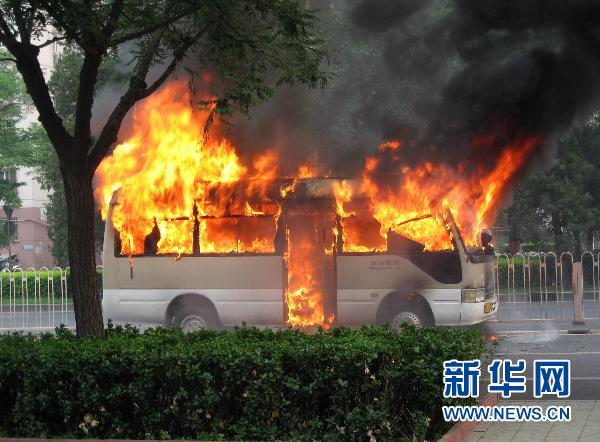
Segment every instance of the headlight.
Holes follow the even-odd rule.
[[[462,289],[462,302],[471,303],[478,302],[482,302],[485,298],[485,288],[479,288],[475,289]]]

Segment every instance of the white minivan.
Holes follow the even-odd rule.
[[[175,325],[187,330],[229,327],[244,323],[260,326],[285,327],[288,322],[288,307],[286,299],[288,272],[286,229],[298,205],[318,199],[320,210],[333,212],[333,216],[323,216],[323,232],[337,231],[339,235],[336,245],[328,250],[324,233],[321,259],[324,317],[333,318],[333,325],[356,326],[364,324],[387,324],[396,329],[405,321],[420,325],[471,325],[490,319],[497,312],[497,300],[494,290],[493,255],[466,248],[456,225],[448,218],[447,233],[453,244],[453,250],[428,251],[421,245],[389,231],[385,251],[344,252],[342,226],[335,214],[335,202],[331,195],[303,196],[303,200],[288,198],[282,205],[276,219],[263,215],[264,222],[274,224],[274,253],[233,252],[229,253],[195,253],[177,257],[149,252],[131,257],[121,255],[120,240],[111,223],[112,210],[118,203],[118,193],[114,194],[107,219],[104,241],[103,264],[103,311],[105,320],[140,325]],[[237,215],[228,221],[237,225],[238,236],[244,229],[245,217]]]

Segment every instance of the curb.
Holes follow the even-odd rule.
[[[463,421],[455,424],[445,435],[440,438],[438,442],[460,442],[464,440],[473,430],[480,422],[478,421]],[[490,394],[485,397],[478,405],[483,406],[496,406],[499,397],[495,394]]]

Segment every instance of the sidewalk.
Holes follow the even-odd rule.
[[[464,441],[470,442],[481,441],[504,441],[519,442],[555,441],[568,442],[574,441],[585,442],[600,442],[600,401],[579,401],[557,400],[555,401],[499,401],[497,405],[540,405],[544,407],[551,405],[569,405],[572,409],[572,422],[558,423],[542,422],[538,423],[530,422],[504,422],[482,423],[478,424],[473,431]]]

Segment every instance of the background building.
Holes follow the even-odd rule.
[[[54,260],[51,254],[51,243],[47,233],[45,207],[48,201],[48,194],[40,186],[30,169],[21,168],[16,170],[13,179],[24,184],[18,188],[18,192],[22,202],[22,207],[14,210],[12,220],[16,228],[11,247],[11,253],[16,256],[16,264],[23,268],[32,267],[36,268],[53,266]],[[8,248],[4,247],[0,252],[3,258],[8,256]],[[2,217],[7,218],[1,209]]]

